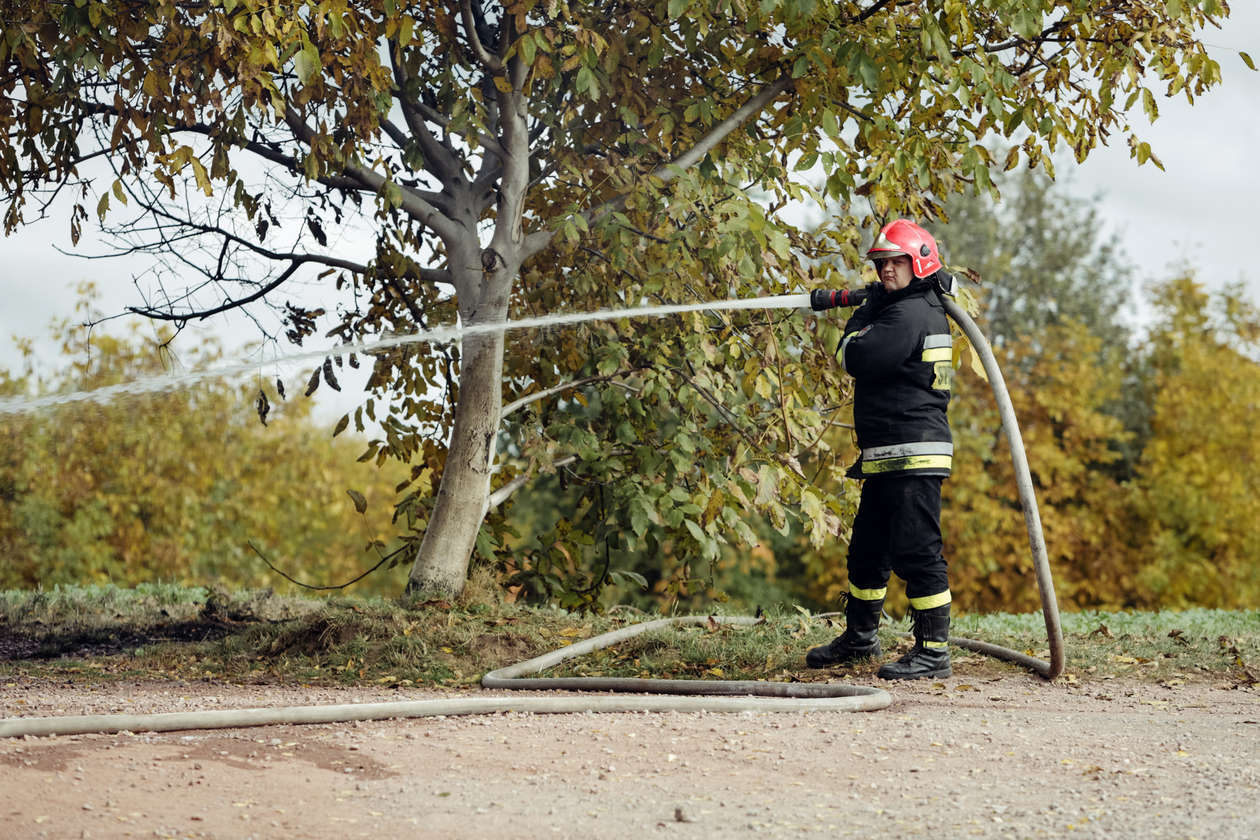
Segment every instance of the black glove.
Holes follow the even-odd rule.
[[[846,334],[853,331],[859,330],[873,321],[879,308],[881,300],[886,294],[882,283],[874,282],[862,288],[866,300],[856,309],[846,323],[844,330]]]

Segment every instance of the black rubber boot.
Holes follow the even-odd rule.
[[[877,674],[878,678],[889,680],[903,680],[923,678],[942,678],[952,676],[952,671],[948,646],[948,637],[950,622],[950,604],[914,613],[914,629],[915,643],[911,650],[897,660],[881,667]]]
[[[806,665],[811,668],[821,668],[837,666],[882,655],[877,633],[883,600],[862,600],[849,595],[845,604],[846,630],[829,644],[810,649],[806,656]]]

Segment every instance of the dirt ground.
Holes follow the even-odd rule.
[[[978,680],[964,677],[891,685],[893,706],[869,713],[492,715],[170,733],[70,736],[0,740],[0,836],[7,838],[151,837],[208,838],[554,838],[907,837],[1260,838],[1260,695],[1253,689],[1194,682],[1157,686],[1117,680],[1048,684],[1033,676],[1010,675]],[[174,682],[85,686],[11,681],[0,675],[0,710],[5,717],[161,711],[413,699],[453,695],[410,691],[241,686]]]

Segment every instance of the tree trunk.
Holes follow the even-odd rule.
[[[467,337],[462,340],[458,396],[448,451],[431,517],[409,575],[406,593],[448,598],[462,593],[476,539],[486,511],[491,475],[491,451],[501,416],[504,333],[498,332]],[[516,269],[500,266],[497,271],[478,272],[480,291],[475,305],[460,305],[465,324],[503,322],[507,313],[507,292]]]
[[[457,402],[451,439],[433,513],[408,579],[407,592],[454,596],[464,589],[468,567],[488,505],[494,441],[501,417],[504,333],[498,332],[464,339]],[[465,324],[501,323],[507,319],[510,292],[524,258],[523,211],[529,183],[529,134],[527,126],[526,80],[530,67],[517,56],[507,61],[510,91],[498,90],[496,102],[501,131],[501,151],[495,155],[501,164],[494,232],[489,248],[481,249],[477,232],[481,198],[470,189],[452,189],[454,207],[451,216],[464,226],[463,235],[444,236],[453,283],[459,300],[460,315]]]

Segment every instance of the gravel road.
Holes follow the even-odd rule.
[[[892,707],[872,713],[499,715],[171,733],[70,736],[0,740],[0,836],[7,838],[151,837],[208,838],[580,838],[905,837],[1260,838],[1260,699],[1255,689],[1199,682],[1154,685],[1116,680],[1047,684],[1035,677],[1010,674],[1001,677],[894,684]],[[361,702],[459,696],[449,694],[166,682],[81,686],[15,681],[0,676],[0,709],[5,717]]]

